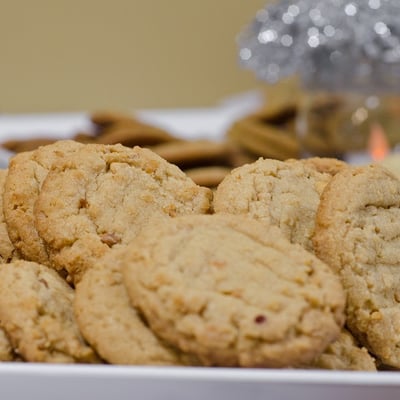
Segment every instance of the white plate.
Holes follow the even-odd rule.
[[[235,369],[213,368],[139,367],[134,367],[99,365],[94,366],[78,365],[59,365],[16,363],[0,363],[0,400],[22,400],[29,399],[52,400],[90,399],[101,400],[105,399],[122,400],[128,399],[147,400],[259,400],[312,400],[316,399],[329,400],[400,400],[400,373],[392,372],[374,373],[319,371]],[[222,106],[215,109],[143,111],[139,114],[146,120],[168,128],[176,134],[187,137],[221,137],[224,130],[243,110]],[[0,115],[0,141],[11,138],[25,138],[29,136],[44,135],[66,138],[76,131],[90,128],[86,113],[76,113],[72,114],[32,115]],[[8,154],[0,155],[6,165]]]
[[[400,396],[400,375],[394,372],[365,373],[351,372],[281,370],[259,370],[198,368],[152,367],[95,366],[20,364],[0,364],[0,387],[1,399],[12,399],[16,400],[29,399],[52,400],[90,399],[101,400],[109,399],[120,400],[242,400],[376,400],[398,400]]]

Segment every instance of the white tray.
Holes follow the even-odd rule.
[[[240,400],[312,400],[316,399],[329,400],[400,400],[400,372],[382,372],[376,373],[285,370],[226,369],[218,368],[134,367],[99,365],[59,365],[16,363],[0,363],[0,400],[22,400],[29,399],[52,400],[90,399],[101,400],[105,399],[122,400],[128,399],[147,400]],[[146,120],[167,128],[178,135],[190,137],[220,137],[232,120],[240,116],[243,111],[230,106],[213,109],[144,111],[139,114]],[[72,114],[32,115],[0,115],[0,141],[10,138],[25,138],[31,135],[52,135],[65,138],[70,137],[72,133],[89,128],[87,115],[83,113]],[[0,161],[6,162],[7,155],[0,154]]]
[[[364,373],[358,372],[309,371],[291,370],[263,370],[245,369],[153,367],[91,366],[3,363],[0,367],[0,398],[17,400],[28,399],[53,400],[89,399],[102,400],[108,399],[121,400],[135,399],[140,400],[217,400],[317,400],[398,400],[400,396],[400,374],[395,372]]]

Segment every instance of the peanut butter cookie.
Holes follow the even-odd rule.
[[[124,281],[133,304],[138,307],[155,333],[184,352],[196,355],[206,365],[257,367],[289,367],[309,362],[324,351],[327,346],[339,336],[344,319],[343,313],[345,297],[339,280],[330,268],[300,246],[289,243],[275,226],[265,230],[265,225],[251,218],[231,215],[191,215],[153,223],[125,249],[125,254],[121,257]]]
[[[5,331],[17,353],[21,355],[26,361],[43,362],[72,363],[77,362],[87,363],[100,362],[93,350],[84,341],[75,322],[72,303],[74,292],[62,278],[53,270],[37,263],[19,260],[12,263],[0,265],[0,320]]]
[[[361,347],[347,329],[343,329],[339,337],[336,341],[329,345],[322,355],[319,356],[312,364],[311,368],[327,369],[332,370],[343,370],[366,371],[375,371],[377,370],[374,358],[370,355],[365,347]]]
[[[128,147],[132,147],[136,145],[143,146],[149,146],[173,141],[175,138],[165,131],[159,128],[138,123],[131,126],[127,126],[123,125],[114,127],[98,136],[96,143],[103,144],[121,144]]]
[[[191,168],[185,171],[186,175],[190,177],[195,183],[201,186],[205,186],[211,188],[216,188],[230,171],[230,169],[226,167],[218,166],[208,166],[204,167]]]
[[[300,244],[309,251],[313,251],[312,238],[314,233],[315,217],[322,191],[331,178],[331,174],[319,172],[314,166],[299,160],[293,160],[286,162],[269,159],[260,159],[255,162],[235,169],[225,177],[216,190],[214,201],[215,212],[246,215],[279,227],[287,239],[294,243]]]
[[[15,356],[13,349],[9,340],[4,330],[5,329],[0,328],[0,362],[3,362],[14,361],[16,357]]]
[[[53,164],[70,155],[85,145],[69,140],[65,140],[41,147],[34,151],[30,152],[22,152],[13,157],[10,162],[7,176],[5,182],[3,198],[4,217],[6,222],[9,237],[14,246],[24,259],[33,261],[45,264],[49,264],[48,254],[44,245],[36,230],[34,220],[34,214],[33,210],[44,179]]]
[[[400,180],[388,170],[378,165],[344,169],[335,175],[323,192],[317,215],[314,243],[317,256],[328,264],[340,276],[347,295],[347,325],[355,337],[373,354],[383,363],[395,367],[400,367],[400,275],[399,271],[400,259]]]
[[[306,158],[300,160],[302,162],[312,167],[317,171],[323,173],[327,173],[333,176],[341,170],[348,167],[350,165],[345,162],[341,160],[335,158],[323,157],[312,157]],[[299,160],[295,160],[291,159],[286,161],[298,162]]]
[[[117,251],[108,253],[95,267],[86,272],[76,288],[74,306],[76,319],[83,335],[101,357],[110,363],[115,364],[150,365],[181,365],[178,352],[165,344],[146,326],[137,312],[131,305],[123,282],[120,270],[120,257]]]
[[[124,123],[131,124],[135,122],[134,116],[128,112],[124,112],[109,110],[99,110],[91,113],[90,115],[90,119],[93,124],[103,129],[118,123]]]
[[[119,145],[106,145],[88,144],[76,154],[54,165],[44,181],[35,208],[36,226],[40,236],[46,244],[51,254],[52,265],[58,269],[65,269],[74,282],[80,279],[83,272],[114,246],[129,243],[152,218],[168,218],[183,214],[210,212],[212,194],[211,190],[197,185],[177,167],[167,162],[149,150],[138,147],[132,149]]]
[[[6,141],[1,144],[2,147],[12,152],[17,153],[31,151],[36,150],[38,147],[51,144],[55,142],[55,139],[45,138],[37,138],[33,139],[19,139],[21,140],[15,139]]]
[[[19,257],[17,251],[11,241],[9,237],[6,223],[4,218],[3,205],[3,197],[5,182],[7,175],[8,171],[8,169],[0,170],[0,263],[5,263],[9,262],[14,259],[18,259]]]
[[[227,136],[228,140],[256,157],[262,157],[283,160],[290,158],[298,158],[300,155],[300,144],[295,129],[295,117],[297,112],[297,108],[295,104],[288,102],[284,106],[280,105],[275,107],[270,105],[256,113],[247,116],[237,121],[228,129]]]
[[[195,166],[214,165],[221,165],[225,162],[226,165],[227,160],[230,155],[227,143],[207,140],[195,140],[191,141],[177,141],[166,143],[151,147],[150,149],[166,160],[182,168],[187,168]]]

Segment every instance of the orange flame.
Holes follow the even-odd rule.
[[[368,142],[368,151],[373,161],[378,161],[382,160],[390,153],[390,146],[384,130],[380,124],[375,123],[371,126],[371,130]]]

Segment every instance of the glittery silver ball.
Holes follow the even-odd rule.
[[[400,92],[400,0],[281,0],[258,11],[254,20],[238,35],[239,57],[242,65],[254,71],[259,78],[271,83],[298,73],[306,87],[328,90],[349,90],[369,93],[386,92]]]

